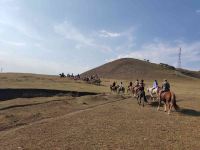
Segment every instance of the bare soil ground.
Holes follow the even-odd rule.
[[[196,79],[186,80],[170,80],[172,90],[177,94],[177,102],[181,109],[179,112],[173,112],[169,115],[163,111],[162,107],[160,112],[156,110],[157,104],[153,103],[144,107],[139,106],[134,98],[129,95],[123,95],[111,94],[108,87],[113,81],[109,79],[103,79],[103,86],[99,86],[89,85],[81,81],[75,81],[67,79],[60,79],[54,76],[48,76],[24,74],[0,74],[0,89],[8,88],[17,89],[25,88],[61,90],[54,95],[43,94],[40,98],[38,95],[27,98],[20,96],[9,99],[4,99],[0,101],[0,149],[4,150],[29,149],[63,150],[68,149],[151,149],[149,150],[165,149],[169,150],[174,149],[183,149],[200,150],[200,92],[200,80]],[[64,91],[91,92],[97,95],[72,95],[61,92]],[[150,86],[152,81],[144,81]],[[127,86],[128,81],[124,81]]]

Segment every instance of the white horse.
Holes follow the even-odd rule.
[[[157,100],[159,96],[159,92],[161,88],[159,87],[155,88],[151,87],[149,88],[147,88],[147,90],[150,95],[152,100],[155,101],[156,98]]]

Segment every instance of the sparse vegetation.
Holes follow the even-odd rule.
[[[198,149],[200,145],[196,140],[200,137],[199,120],[200,112],[199,107],[200,103],[199,99],[200,95],[199,90],[200,80],[183,76],[178,76],[170,75],[168,71],[163,70],[163,75],[165,72],[171,84],[171,89],[177,94],[177,102],[181,109],[179,112],[174,112],[170,117],[162,111],[156,111],[157,103],[155,102],[148,105],[143,108],[139,107],[135,99],[129,95],[114,94],[110,94],[109,86],[114,80],[119,83],[121,80],[116,80],[121,77],[113,72],[112,79],[102,79],[102,86],[97,86],[80,81],[64,78],[60,78],[57,76],[51,76],[27,74],[0,74],[0,88],[3,89],[9,88],[14,89],[28,89],[24,92],[28,94],[29,89],[36,89],[35,92],[37,92],[41,89],[52,91],[57,91],[57,94],[51,92],[41,97],[33,94],[32,97],[22,97],[19,95],[8,100],[0,101],[0,149],[91,149],[102,149],[102,147],[113,149],[156,149],[158,148],[163,149],[167,148],[172,149]],[[144,74],[146,78],[145,83],[147,87],[152,85],[152,76],[148,76]],[[130,75],[125,73],[123,77],[127,79],[122,81],[126,88],[129,83]],[[67,91],[85,92],[89,94],[84,96],[67,93]],[[140,78],[143,78],[142,69],[137,71]],[[123,68],[125,65],[123,61],[119,63]],[[95,95],[90,95],[91,91],[93,93],[102,93]],[[136,78],[133,74],[132,81]],[[160,67],[156,65],[152,67]],[[158,80],[159,83],[163,80]],[[117,66],[115,66],[118,73]]]

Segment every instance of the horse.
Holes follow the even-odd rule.
[[[123,87],[121,87],[118,85],[117,91],[119,95],[121,91],[124,95],[125,91],[125,88]]]
[[[131,92],[133,90],[133,86],[128,86],[127,91],[127,93]]]
[[[139,105],[141,105],[141,100],[143,103],[142,104],[143,108],[144,106],[144,102],[148,103],[147,99],[145,95],[145,91],[143,90],[138,89],[140,90],[137,92],[137,100]],[[142,100],[143,97],[143,101]]]
[[[161,87],[153,88],[152,86],[151,88],[147,88],[148,93],[149,93],[152,100],[155,101],[155,99],[153,98],[157,98],[158,100],[159,94],[160,90],[161,92]],[[155,96],[156,96],[157,97],[155,97]]]
[[[179,110],[180,109],[178,105],[176,103],[176,95],[171,91],[168,91],[164,92],[160,93],[162,94],[158,94],[160,95],[159,102],[157,110],[159,111],[161,103],[162,100],[164,103],[164,110],[166,113],[168,108],[168,113],[169,115],[173,107],[174,107],[175,110]]]
[[[116,86],[110,85],[110,88],[111,92],[117,92],[117,91],[119,87],[119,85]]]
[[[135,98],[136,96],[137,98],[137,92],[138,94],[139,88],[141,86],[137,85],[139,86],[135,86],[132,88],[132,92]]]
[[[65,78],[67,76],[63,73],[59,74],[60,78]]]

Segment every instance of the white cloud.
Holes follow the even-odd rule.
[[[108,37],[112,38],[121,36],[121,34],[116,32],[110,32],[105,30],[101,30],[100,32],[99,30],[99,36],[102,37]]]
[[[64,23],[58,24],[54,26],[54,30],[56,33],[61,35],[65,37],[66,39],[73,40],[79,43],[90,46],[91,46],[95,45],[93,44],[93,40],[87,37],[83,34],[75,27],[71,24],[66,21]]]
[[[159,41],[151,43],[145,44],[139,49],[135,50],[134,50],[128,53],[123,53],[117,56],[116,59],[123,58],[135,58],[143,60],[143,59],[147,59],[151,61],[151,62],[160,63],[168,63],[168,64],[176,66],[177,64],[179,48],[181,47],[182,49],[182,62],[187,68],[187,63],[195,62],[199,62],[200,60],[200,42],[189,43],[180,42],[175,44],[175,45],[170,43],[164,42],[157,42]],[[112,58],[111,61],[116,60]],[[108,61],[110,60],[105,60]]]
[[[79,29],[74,26],[70,23],[66,21],[63,22],[63,23],[55,25],[54,27],[54,31],[58,34],[62,36],[64,36],[65,39],[74,41],[76,42],[75,47],[76,49],[80,49],[85,47],[89,47],[95,50],[101,50],[103,52],[112,51],[112,49],[107,45],[102,44],[98,43],[98,42],[95,37],[90,37],[90,34],[86,35],[80,32]]]
[[[65,39],[74,41],[75,43],[74,47],[77,49],[84,49],[88,48],[99,51],[107,53],[108,52],[127,50],[131,49],[134,45],[135,47],[133,32],[135,31],[135,27],[131,27],[128,29],[122,32],[112,32],[104,30],[98,31],[88,32],[90,33],[85,34],[82,32],[75,26],[69,22],[67,21],[63,21],[65,22],[54,25],[54,32],[59,35],[63,36]],[[119,44],[115,45],[113,45],[114,40],[119,40]],[[109,42],[106,38],[108,37],[110,37],[110,38]],[[117,37],[123,37],[123,39],[115,38]],[[98,38],[101,37],[107,37],[102,39],[100,39]]]

